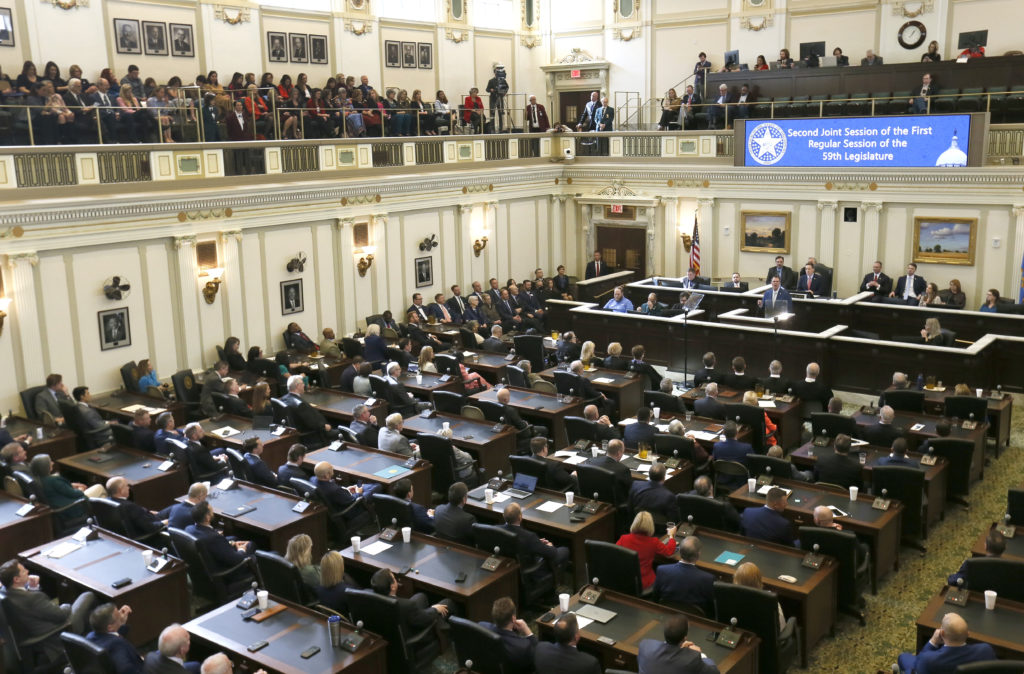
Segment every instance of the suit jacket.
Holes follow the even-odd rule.
[[[482,327],[489,325],[489,323],[486,317],[480,309],[478,304],[478,308],[474,309],[467,303],[465,311],[460,316],[461,321],[465,323],[474,320]]]
[[[561,674],[601,674],[602,670],[600,663],[593,655],[581,652],[575,646],[562,645],[550,642],[542,642],[537,645],[535,652],[534,664],[537,671],[544,672],[557,672]]]
[[[594,120],[596,112],[601,106],[600,101],[589,101],[585,104],[577,123],[581,128],[582,131],[592,131],[595,129]]]
[[[920,468],[920,463],[916,460],[908,457],[884,456],[876,460],[875,465],[880,466],[903,466],[915,468]]]
[[[746,455],[753,452],[752,446],[748,443],[741,442],[736,440],[725,440],[714,443],[713,448],[712,456],[714,460],[732,461],[747,465]],[[720,483],[731,490],[737,488],[745,483],[745,479],[740,476],[723,475],[719,479]]]
[[[792,299],[788,291],[784,288],[779,289],[775,304],[779,307],[781,311],[792,312]],[[765,315],[769,315],[773,305],[772,304],[773,290],[769,288],[764,294],[762,298],[762,302]]]
[[[277,473],[279,484],[289,486],[291,478],[297,478],[306,480],[311,478],[302,468],[293,465],[286,462],[279,467]]]
[[[405,316],[412,312],[418,313],[420,321],[426,322],[429,318],[429,314],[426,306],[420,305],[421,306],[414,305],[410,305],[405,312]]]
[[[273,488],[279,485],[278,478],[274,473],[259,456],[247,452],[243,458],[247,462],[250,471],[255,482],[262,485]]]
[[[281,397],[282,401],[291,408],[294,421],[297,428],[301,433],[317,433],[323,436],[324,430],[324,426],[328,423],[320,411],[314,408],[297,395],[292,393],[289,393]]]
[[[518,431],[523,431],[529,428],[530,425],[522,419],[517,409],[510,405],[504,405],[502,411],[502,415],[505,419],[504,423],[513,426]]]
[[[814,296],[821,294],[823,286],[823,279],[821,275],[815,272],[811,277],[810,282],[810,287],[808,290],[808,279],[805,273],[801,272],[796,288],[797,291],[804,292],[809,292]]]
[[[134,446],[138,449],[156,454],[155,433],[150,428],[137,426],[133,422],[131,425]]]
[[[663,564],[655,570],[656,577],[654,587],[655,596],[662,601],[669,601],[689,604],[701,607],[707,615],[714,615],[714,599],[713,590],[714,576],[692,564],[679,562],[671,564]]]
[[[585,275],[585,279],[589,279],[613,273],[614,270],[605,262],[601,261],[599,270],[596,269],[595,261],[591,260],[586,266]]]
[[[65,623],[70,617],[70,608],[55,605],[44,592],[36,590],[8,589],[6,593],[8,608],[19,633],[28,638],[39,636]],[[44,652],[52,656],[63,654],[63,646],[57,634],[44,642]]]
[[[891,447],[894,440],[902,436],[903,434],[901,429],[893,424],[886,424],[876,423],[862,427],[858,426],[857,431],[858,437],[874,445],[882,447]]]
[[[163,528],[163,524],[159,517],[153,514],[148,510],[132,501],[119,498],[112,499],[121,505],[120,506],[130,529],[129,536],[148,534],[159,530]]]
[[[212,571],[221,571],[236,565],[245,559],[247,555],[237,549],[221,534],[211,527],[197,524],[193,524],[186,527],[186,532],[197,538],[200,545],[205,548],[215,567]]]
[[[195,665],[192,669],[164,656],[157,651],[152,651],[146,655],[143,666],[143,674],[199,674],[199,668],[198,663],[186,663],[186,665]]]
[[[336,340],[324,338],[319,345],[321,355],[332,358],[342,359],[343,354]]]
[[[444,305],[442,311],[442,305],[435,302],[428,305],[427,308],[428,315],[435,317],[438,322],[445,322],[445,312],[449,314],[449,319],[453,319],[451,313],[448,309],[447,305]]]
[[[623,441],[626,446],[632,448],[638,448],[641,442],[653,447],[654,441],[654,436],[657,430],[654,426],[649,423],[643,423],[637,422],[626,426],[623,435]]]
[[[440,343],[434,338],[428,335],[416,324],[410,323],[405,325],[405,331],[408,337],[413,341],[421,345],[431,345],[436,348]]]
[[[365,423],[358,420],[354,420],[350,423],[349,427],[356,435],[360,444],[366,445],[372,447],[378,447],[379,428],[371,423]]]
[[[349,393],[353,392],[353,382],[359,370],[354,366],[348,366],[343,371],[340,378],[339,386],[341,390]]]
[[[251,418],[253,415],[253,411],[241,398],[236,395],[228,395],[223,404],[223,411],[228,414]]]
[[[565,468],[561,462],[551,461],[545,460],[546,468],[543,487],[559,491],[565,490],[576,485],[576,481],[572,476]]]
[[[375,335],[369,335],[364,340],[364,358],[371,363],[378,363],[387,361],[388,357],[386,351],[387,343],[382,337]]]
[[[892,290],[893,284],[891,277],[881,272],[878,279],[879,288],[868,288],[866,285],[874,280],[874,273],[872,272],[865,275],[859,288],[860,292],[869,291],[880,297],[887,297]]]
[[[393,430],[385,426],[379,429],[376,448],[406,456],[412,456],[413,452],[409,440],[399,432]]]
[[[873,61],[869,61],[866,57],[861,59],[861,66],[875,66],[882,65],[884,60],[882,56],[875,55]]]
[[[748,390],[753,390],[757,382],[757,377],[749,373],[738,374],[734,372],[730,372],[723,375],[721,383],[725,386],[740,392],[744,392]]]
[[[650,364],[644,361],[631,360],[628,370],[648,377],[650,383],[649,390],[658,390],[662,377]]]
[[[414,531],[430,535],[435,533],[435,523],[424,506],[418,503],[412,502],[413,520],[412,527]]]
[[[517,301],[510,296],[508,300],[499,299],[495,304],[495,307],[503,323],[511,321],[520,313],[516,311],[519,307],[520,308]]]
[[[594,123],[593,130],[605,132],[612,131],[614,127],[614,107],[610,106],[602,106],[594,110]]]
[[[654,639],[644,639],[639,643],[638,656],[639,670],[644,674],[718,674],[719,670],[710,659],[705,660],[700,653],[689,648],[684,648]]]
[[[479,623],[481,626],[494,632],[499,636],[502,642],[506,656],[512,667],[506,670],[510,674],[530,674],[535,671],[534,666],[534,656],[538,641],[536,634],[526,637],[510,630],[502,629],[487,621]]]
[[[793,383],[787,379],[781,376],[772,376],[770,375],[761,380],[766,390],[777,395],[785,395],[793,385]]]
[[[168,526],[184,530],[195,522],[192,512],[194,507],[192,503],[185,501],[186,502],[176,503],[162,510],[157,516],[161,520],[168,519]]]
[[[600,423],[595,423],[595,438],[597,442],[601,442],[605,440],[621,439],[620,433],[615,425],[608,425]]]
[[[707,382],[721,383],[724,375],[713,369],[703,368],[694,374],[694,382],[696,386],[700,386]]]
[[[927,283],[925,279],[919,275],[915,274],[913,278],[913,290],[915,295],[919,297],[926,291]],[[897,298],[902,298],[904,293],[907,277],[904,275],[897,279],[894,293]]]
[[[39,392],[35,397],[36,418],[41,418],[42,412],[49,412],[55,419],[64,416],[57,401],[71,401],[70,397],[61,392],[56,393],[56,398],[51,390],[47,388]]]
[[[320,480],[313,476],[312,481],[315,485],[318,493],[324,501],[332,505],[339,510],[349,507],[357,498],[346,489],[330,480]],[[345,519],[349,520],[355,517],[355,514],[349,512]]]
[[[537,534],[520,526],[505,524],[504,528],[515,534],[517,538],[517,555],[540,557],[550,562],[554,562],[557,553],[557,549],[542,542]]]
[[[227,129],[228,139],[232,141],[240,141],[253,140],[255,137],[252,116],[247,113],[243,112],[242,116],[243,120],[239,122],[237,114],[233,111],[226,115],[224,119]]]
[[[741,526],[744,535],[751,537],[794,547],[795,543],[790,522],[781,514],[765,506],[760,507],[750,507],[744,510],[741,516]]]
[[[200,400],[200,406],[203,413],[209,416],[216,416],[218,413],[217,407],[212,398],[212,393],[225,393],[224,383],[216,371],[211,371],[204,377]]]
[[[972,643],[957,647],[942,646],[937,648],[926,642],[917,656],[915,663],[916,674],[945,674],[955,671],[959,665],[975,662],[998,659],[992,646],[986,643]]]
[[[143,661],[141,656],[128,639],[119,634],[107,633],[98,634],[94,631],[90,631],[85,638],[107,651],[112,660],[115,667],[115,674],[140,674],[143,670]]]
[[[597,457],[592,457],[584,461],[586,465],[608,469],[614,474],[619,493],[620,498],[624,500],[628,499],[632,485],[632,474],[629,468],[619,462],[614,460],[606,455],[601,455]]]
[[[856,486],[863,489],[862,468],[858,460],[849,455],[844,455],[834,452],[830,454],[824,454],[819,457],[814,467],[815,481],[832,483],[844,487]]]
[[[684,119],[692,118],[695,112],[694,106],[699,106],[701,103],[701,97],[696,91],[692,94],[685,94],[682,96],[680,108],[680,117]],[[689,109],[686,108],[690,105]]]
[[[797,275],[792,269],[784,265],[781,269],[781,275],[778,270],[778,267],[774,266],[770,267],[766,276],[766,283],[770,284],[772,278],[779,275],[782,289],[794,289],[797,282]]]
[[[607,356],[604,360],[602,364],[604,368],[619,371],[627,371],[630,361],[628,358],[621,356]]]
[[[487,337],[481,345],[482,350],[490,352],[501,353],[507,353],[509,349],[508,345],[501,340],[494,337]]]
[[[804,401],[817,401],[821,403],[823,409],[827,409],[829,401],[834,395],[832,389],[819,378],[812,382],[809,382],[805,380],[793,382],[794,394]]]
[[[726,414],[726,409],[724,404],[720,402],[717,398],[705,397],[694,400],[694,408],[697,416],[705,417],[715,419],[724,419]]]
[[[471,514],[464,511],[462,507],[444,503],[435,508],[434,525],[436,535],[457,542],[471,545],[473,541],[472,524],[476,522],[476,518]]]
[[[465,311],[470,308],[469,303],[465,297],[457,296],[453,296],[446,301],[446,306],[452,318],[457,322],[462,322]]]
[[[646,511],[656,514],[660,514],[666,522],[671,521],[677,522],[681,519],[676,503],[675,494],[661,483],[634,481],[630,489],[629,498],[631,508],[633,512]]]

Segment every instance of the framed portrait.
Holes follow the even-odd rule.
[[[296,63],[306,63],[309,61],[308,56],[308,38],[306,34],[289,33],[289,57],[291,62]]]
[[[170,23],[169,27],[171,43],[171,55],[178,57],[195,57],[194,44],[193,26],[189,24]]]
[[[12,12],[10,8],[0,8],[0,46],[11,47],[15,47],[15,41],[13,25]]]
[[[401,58],[400,54],[401,50],[400,42],[388,40],[389,41],[385,41],[385,61],[386,67],[401,68]]]
[[[418,64],[420,69],[432,69],[432,43],[418,43]]]
[[[417,68],[417,42],[401,42],[402,56],[402,68]]]
[[[167,34],[167,28],[165,22],[143,21],[142,26],[144,50],[146,55],[156,55],[163,56],[168,55]]]
[[[303,286],[301,277],[297,279],[288,280],[280,282],[282,315],[286,315],[304,312]]]
[[[287,37],[285,33],[281,32],[271,32],[267,31],[268,59],[271,62],[288,62],[288,53],[286,43]]]
[[[780,254],[788,254],[790,250],[790,224],[791,214],[787,212],[765,212],[743,211],[741,215],[741,251]]]
[[[138,20],[114,18],[114,30],[116,51],[120,54],[141,54],[142,50],[140,34],[140,25]]]
[[[309,34],[309,51],[310,63],[317,64],[324,64],[328,63],[327,41],[327,37],[323,35],[317,35]]]
[[[914,217],[914,250],[912,259],[914,263],[931,263],[965,265],[974,265],[978,224],[978,219],[934,217]]]
[[[131,345],[131,339],[128,307],[98,311],[98,324],[100,335],[100,345],[102,351],[129,346]]]
[[[416,288],[432,286],[433,284],[432,257],[430,256],[416,258],[414,262],[415,270]]]

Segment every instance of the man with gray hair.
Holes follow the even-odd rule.
[[[360,404],[355,407],[352,412],[353,418],[349,425],[349,429],[355,434],[359,443],[365,445],[373,447],[377,447],[378,437],[379,431],[377,425],[377,420],[376,416],[372,415],[368,406],[364,404]]]
[[[96,125],[93,117],[95,111],[86,100],[85,96],[82,91],[82,84],[81,79],[73,77],[67,81],[67,90],[62,94],[65,105],[74,113],[74,122],[71,138],[76,142],[95,142]]]
[[[194,522],[192,511],[193,507],[207,498],[209,491],[205,483],[197,482],[191,485],[185,500],[168,507],[158,513],[157,517],[168,522],[168,526],[176,528],[183,529]]]
[[[126,478],[122,476],[113,476],[106,483],[106,489],[110,498],[119,504],[127,529],[127,535],[134,538],[139,536],[143,536],[157,532],[166,526],[167,520],[161,520],[157,514],[130,500],[130,486]]]
[[[221,473],[227,473],[226,463],[227,457],[221,448],[216,453],[201,443],[205,433],[203,428],[198,422],[193,422],[186,425],[184,432],[187,444],[185,451],[201,475],[212,475],[217,478],[221,477]]]
[[[381,450],[401,454],[405,456],[414,456],[418,451],[418,447],[415,443],[411,443],[402,433],[403,425],[403,416],[397,412],[386,416],[385,427],[379,429],[377,447]]]
[[[679,545],[680,562],[673,564],[663,564],[656,569],[656,578],[654,586],[654,592],[659,601],[668,601],[701,607],[707,616],[712,614],[714,600],[713,591],[714,577],[709,573],[698,568],[696,564],[700,557],[701,541],[695,536],[686,536]]]
[[[501,325],[496,324],[491,327],[490,334],[491,336],[484,340],[481,346],[482,350],[490,352],[501,353],[506,353],[510,348],[502,340],[503,330]]]
[[[217,653],[206,658],[203,662],[200,670],[200,674],[232,674],[233,670],[233,663],[224,653]],[[265,669],[259,669],[251,674],[267,674]]]
[[[151,652],[146,655],[143,668],[143,674],[197,674],[200,670],[200,663],[192,661],[186,661],[190,647],[190,634],[179,624],[175,623],[163,629],[158,639],[157,650]]]
[[[695,400],[694,407],[697,416],[715,419],[725,419],[726,411],[725,406],[718,399],[719,388],[717,383],[712,381],[707,383],[705,387],[705,397]]]
[[[782,377],[782,371],[783,367],[781,361],[777,360],[773,360],[769,365],[769,376],[763,382],[765,389],[775,395],[785,395],[791,386],[790,382]]]
[[[892,407],[885,405],[879,411],[879,419],[877,423],[865,426],[858,426],[857,431],[858,437],[873,445],[884,447],[891,447],[895,440],[903,435],[902,429],[894,425],[895,412]]]
[[[280,398],[291,410],[292,420],[298,431],[305,436],[316,438],[321,444],[325,444],[337,438],[339,434],[336,429],[332,429],[320,411],[314,408],[300,397],[305,393],[305,382],[303,377],[299,375],[291,375],[287,381],[288,393]]]
[[[391,362],[386,367],[388,385],[391,393],[391,400],[388,401],[394,409],[404,417],[408,417],[417,412],[431,408],[430,403],[418,401],[412,393],[408,392],[400,380],[401,374],[401,366],[396,362]]]

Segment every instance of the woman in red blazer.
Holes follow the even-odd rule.
[[[652,516],[649,512],[641,511],[635,517],[630,529],[630,533],[624,535],[619,538],[616,544],[638,552],[642,584],[645,589],[652,586],[655,581],[655,572],[653,568],[653,562],[656,556],[671,557],[676,551],[675,535],[676,530],[674,526],[667,531],[669,542],[663,544],[654,534],[654,521]]]

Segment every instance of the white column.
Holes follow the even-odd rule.
[[[370,296],[371,302],[359,315],[367,315],[381,313],[388,308],[388,296],[382,293],[381,288],[389,287],[382,278],[387,275],[389,266],[396,270],[405,262],[400,251],[396,255],[396,260],[389,260],[390,251],[386,250],[386,230],[389,216],[385,213],[371,214],[368,227],[368,237],[370,244],[376,247],[375,261],[368,271],[366,278],[371,280]],[[396,320],[405,320],[401,316],[405,306],[400,306],[395,313]],[[401,283],[400,274],[395,283]]]
[[[552,194],[549,200],[549,258],[546,268],[549,275],[554,276],[557,266],[565,263],[564,257],[566,230],[565,215],[565,205],[568,195]]]
[[[1017,269],[1016,265],[1018,260],[1024,260],[1024,204],[1015,204],[1013,207],[1013,214],[1016,218],[1015,227],[1014,256],[1010,262],[1011,268]],[[1018,282],[1015,286],[1020,289],[1024,289],[1024,278],[1019,271],[1014,271],[1013,276]],[[1011,299],[1015,299],[1011,295]]]
[[[482,223],[489,236],[489,243],[482,256],[485,260],[485,277],[489,278],[492,276],[500,279],[509,276],[512,270],[501,271],[501,262],[498,257],[499,251],[505,253],[505,242],[499,242],[498,213],[498,201],[490,201],[482,204]],[[506,259],[510,259],[510,254]]]
[[[241,274],[244,266],[241,259],[241,245],[242,231],[237,229],[221,232],[222,259],[220,264],[225,270],[220,292],[221,300],[226,303],[227,320],[226,331],[228,335],[234,335],[242,331],[244,322],[242,291],[244,284]]]
[[[8,262],[10,269],[10,287],[6,289],[6,296],[12,299],[5,326],[9,330],[16,331],[19,339],[23,368],[24,381],[34,383],[43,381],[46,375],[42,345],[43,341],[40,337],[40,313],[36,298],[36,287],[34,269],[38,264],[39,258],[35,252],[25,252],[8,255]],[[11,372],[7,374],[13,381],[15,373]],[[57,325],[50,329],[58,329]]]
[[[714,272],[714,244],[716,227],[714,221],[714,212],[715,198],[697,198],[697,218],[699,229],[701,265],[700,276],[712,279]],[[688,263],[683,265],[681,271],[688,268]]]
[[[470,285],[476,278],[474,263],[473,243],[477,239],[476,234],[472,229],[472,205],[458,204],[453,210],[457,247],[456,258],[456,279],[462,289],[463,295],[467,296],[471,292]]]
[[[863,202],[858,206],[862,216],[862,255],[869,257],[861,260],[860,268],[870,268],[870,264],[880,257],[880,213],[882,206],[882,202]]]
[[[656,264],[654,268],[660,276],[671,276],[675,274],[675,270],[678,266],[678,255],[680,238],[678,228],[678,215],[679,199],[675,197],[662,197],[660,202],[662,217],[661,241],[663,250],[661,264]]]
[[[356,312],[356,293],[361,284],[369,283],[365,278],[359,278],[356,266],[358,258],[354,253],[353,236],[354,218],[347,217],[334,219],[335,238],[338,263],[334,263],[337,305],[336,309],[338,316],[337,334],[344,335],[355,331],[359,318]]]
[[[817,207],[819,214],[819,239],[818,250],[815,256],[817,260],[826,265],[834,268],[836,266],[835,251],[837,201],[817,201]]]
[[[181,320],[177,322],[179,333],[179,342],[183,345],[181,366],[195,369],[204,367],[200,330],[199,297],[198,275],[199,271],[195,252],[196,238],[193,234],[174,238],[177,253],[176,260],[180,290],[178,297]]]

